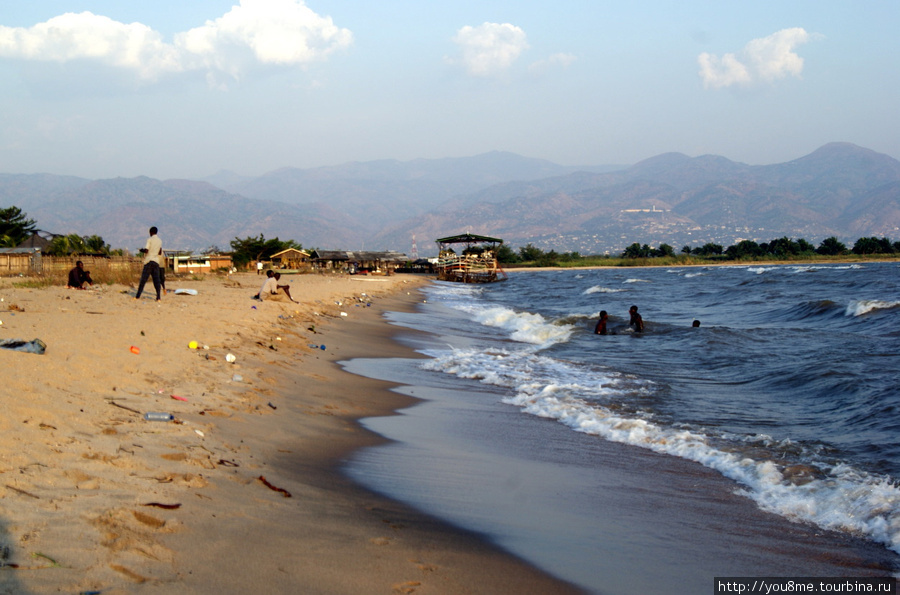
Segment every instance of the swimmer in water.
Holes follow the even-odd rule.
[[[607,323],[608,315],[606,311],[602,310],[599,314],[599,319],[596,325],[594,333],[600,335],[604,335],[608,334],[607,327]]]
[[[634,327],[635,332],[642,332],[644,328],[642,317],[638,312],[638,308],[635,304],[629,309],[630,319],[629,326]]]

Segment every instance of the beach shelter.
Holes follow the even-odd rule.
[[[310,253],[303,250],[299,250],[294,248],[287,249],[272,255],[270,259],[277,268],[286,269],[299,269],[309,265]]]

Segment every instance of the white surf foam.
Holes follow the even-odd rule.
[[[848,465],[821,467],[825,476],[800,485],[791,482],[773,461],[751,459],[737,452],[726,452],[713,446],[711,437],[700,430],[665,426],[648,413],[623,413],[610,405],[622,393],[652,392],[655,385],[651,382],[599,370],[575,366],[526,350],[455,350],[428,354],[435,358],[424,363],[424,368],[505,388],[509,394],[502,401],[533,415],[556,420],[576,431],[698,462],[736,481],[743,487],[742,491],[762,508],[790,519],[814,523],[824,528],[864,535],[900,553],[900,488],[891,478],[864,473]],[[767,437],[748,437],[752,441]]]
[[[890,309],[900,307],[900,301],[866,300],[854,300],[849,303],[845,311],[845,315],[849,317],[857,317],[877,310]]]
[[[583,293],[583,295],[588,295],[596,293],[617,293],[625,291],[624,289],[616,289],[604,287],[598,285],[587,289]]]
[[[571,325],[560,325],[554,324],[537,313],[519,312],[502,306],[484,307],[467,304],[459,304],[454,307],[470,314],[475,321],[486,326],[499,328],[507,332],[512,340],[544,347],[568,340],[574,330]]]

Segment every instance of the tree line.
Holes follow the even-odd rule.
[[[108,255],[115,253],[100,235],[81,236],[77,234],[57,235],[50,241],[50,245],[43,252],[51,256],[64,256],[78,254]],[[15,247],[25,241],[38,231],[34,220],[29,218],[19,207],[12,206],[0,209],[0,247]]]
[[[497,260],[501,263],[507,264],[524,263],[534,263],[540,266],[555,266],[560,263],[566,263],[580,260],[582,257],[577,251],[562,253],[558,253],[553,250],[545,251],[528,243],[516,252],[512,248],[505,244],[501,244],[498,248],[496,254]]]
[[[98,235],[83,236],[76,234],[67,235],[57,235],[50,240],[50,245],[42,251],[49,256],[95,255],[100,256],[125,255],[125,249],[114,249]],[[289,248],[302,249],[302,245],[292,240],[266,239],[261,233],[258,237],[236,238],[230,242],[233,262],[237,266],[244,266],[255,260],[267,260],[274,254]],[[13,247],[20,245],[38,231],[37,223],[18,207],[12,206],[0,209],[0,248]],[[217,246],[211,246],[202,252],[206,254],[221,252]]]
[[[273,255],[287,249],[293,248],[298,250],[302,250],[302,245],[294,240],[281,241],[276,237],[267,241],[262,233],[257,237],[249,236],[243,239],[236,238],[230,242],[232,259],[234,266],[241,268],[257,260],[268,260]]]
[[[865,255],[883,255],[900,254],[900,241],[894,242],[887,238],[871,237],[860,237],[850,249],[834,236],[825,239],[817,246],[801,238],[795,240],[786,236],[767,242],[758,243],[751,240],[743,240],[726,248],[719,244],[710,242],[696,247],[684,245],[678,254],[673,246],[663,243],[654,248],[647,244],[633,243],[626,247],[619,257],[624,260],[664,258],[676,258],[680,255],[720,260],[782,259],[807,258],[818,256]],[[497,251],[498,261],[505,264],[528,263],[544,266],[565,265],[591,257],[583,257],[577,252],[558,253],[553,250],[545,251],[529,243],[515,251],[504,243]]]
[[[850,249],[834,236],[825,239],[817,247],[802,238],[796,240],[786,236],[767,242],[758,243],[751,240],[743,240],[726,248],[714,243],[707,243],[699,247],[683,246],[680,254],[707,257],[723,257],[729,260],[735,260],[757,258],[783,258],[808,257],[817,255],[824,256],[884,254],[900,254],[900,242],[891,242],[889,238],[867,237],[859,238]],[[674,250],[669,244],[662,244],[657,248],[652,248],[646,244],[632,243],[623,252],[621,258],[650,258],[676,255]]]

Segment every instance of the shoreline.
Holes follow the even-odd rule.
[[[427,400],[397,416],[365,420],[366,425],[394,442],[356,457],[350,469],[358,480],[460,525],[487,532],[512,551],[565,578],[598,592],[635,593],[662,592],[695,593],[705,589],[714,576],[793,576],[799,567],[810,576],[882,576],[896,572],[898,556],[882,544],[859,535],[832,531],[766,511],[743,493],[738,482],[701,463],[582,433],[538,415],[530,415],[500,402],[507,390],[489,382],[484,387],[467,363],[453,360],[467,373],[458,381],[418,372],[416,362],[383,363],[371,358],[350,367],[358,374],[399,381],[403,392]],[[468,348],[470,316],[442,314],[445,304],[430,298],[417,317],[401,317],[403,342],[427,349]],[[420,339],[405,329],[426,329],[433,346]],[[504,374],[489,366],[485,376]],[[653,569],[643,562],[654,559]]]
[[[783,260],[746,261],[704,262],[652,264],[564,266],[538,267],[512,267],[502,269],[507,273],[513,273],[533,271],[586,270],[615,270],[653,268],[715,267],[791,266],[818,265],[867,264],[900,262],[900,258],[894,257],[886,257],[875,259],[849,259],[841,260],[823,259]]]
[[[391,340],[396,331],[381,318],[384,310],[413,306],[413,289],[427,279],[398,275],[383,283],[353,283],[346,277],[297,276],[289,281],[301,305],[249,301],[260,280],[252,273],[226,278],[172,279],[169,286],[198,289],[198,296],[166,296],[161,303],[132,299],[133,291],[123,285],[82,292],[55,287],[36,289],[12,287],[14,280],[0,280],[0,338],[42,339],[48,345],[45,355],[0,350],[0,360],[12,373],[0,396],[9,406],[0,421],[0,591],[22,593],[101,591],[105,594],[144,592],[213,592],[414,593],[572,593],[580,591],[489,544],[482,536],[464,531],[358,486],[339,471],[349,453],[385,439],[363,429],[357,420],[410,405],[414,400],[389,390],[394,385],[341,371],[338,361],[364,356],[411,357],[412,351]],[[177,423],[147,422],[140,416],[145,411],[172,411]],[[187,348],[192,339],[210,350]],[[231,365],[224,360],[230,352],[238,359]]]

